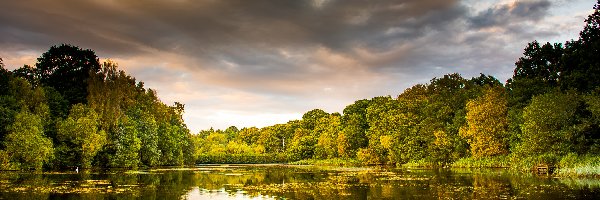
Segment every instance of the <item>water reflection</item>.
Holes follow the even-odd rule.
[[[581,179],[542,177],[528,174],[511,173],[505,170],[463,170],[459,169],[423,170],[387,168],[348,168],[269,165],[208,165],[191,168],[158,169],[129,172],[116,171],[85,173],[50,173],[38,174],[15,172],[0,172],[0,199],[182,199],[358,199],[511,199],[515,198],[538,199],[586,199],[600,197],[600,179]]]

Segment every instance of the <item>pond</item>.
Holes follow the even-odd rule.
[[[0,172],[0,199],[329,199],[462,199],[600,199],[600,179],[583,179],[561,178],[529,174],[515,173],[503,169],[494,170],[439,169],[433,170],[373,167],[324,167],[277,165],[204,165],[193,168],[176,168],[129,171],[43,173],[7,172]]]

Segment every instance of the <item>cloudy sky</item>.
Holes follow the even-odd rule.
[[[186,105],[184,117],[189,128],[194,132],[212,127],[223,129],[231,125],[241,127],[254,126],[261,127],[300,118],[303,113],[314,108],[320,108],[328,112],[341,112],[345,106],[359,99],[385,95],[395,96],[416,83],[427,83],[431,78],[457,72],[468,78],[482,73],[492,75],[504,82],[511,76],[515,62],[528,42],[535,40],[542,42],[563,42],[577,37],[587,15],[591,14],[594,1],[590,0],[385,0],[181,0],[22,0],[18,1],[4,1],[0,13],[0,56],[9,69],[35,64],[35,59],[53,45],[67,43],[94,50],[101,60],[110,59],[119,63],[120,67],[158,92],[160,98],[169,105],[178,100]]]

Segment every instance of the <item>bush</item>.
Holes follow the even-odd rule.
[[[309,159],[297,161],[288,164],[297,165],[306,165],[327,166],[361,166],[361,162],[355,159],[337,158],[332,158],[330,159],[326,159],[322,160],[318,159]]]
[[[0,170],[12,170],[13,168],[10,162],[10,158],[6,151],[2,150],[0,150]]]
[[[367,165],[371,165],[382,164],[382,162],[377,154],[370,148],[361,148],[357,153],[357,158],[362,164]]]
[[[257,164],[278,163],[284,163],[288,161],[286,154],[227,154],[221,153],[223,154],[202,154],[198,156],[196,163],[199,164]]]

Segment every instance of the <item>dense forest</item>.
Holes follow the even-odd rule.
[[[329,113],[317,108],[305,113],[301,119],[262,128],[243,128],[231,127],[224,130],[205,130],[194,136],[194,147],[199,163],[244,163],[332,159],[353,160],[359,164],[383,164],[433,166],[509,166],[524,169],[540,163],[553,164],[571,167],[581,163],[600,166],[600,21],[599,4],[595,4],[595,12],[588,17],[579,39],[557,44],[532,42],[527,45],[521,58],[516,61],[513,77],[503,84],[494,77],[482,74],[478,77],[467,79],[458,74],[449,74],[432,80],[426,84],[419,84],[407,89],[397,97],[384,96],[361,100],[345,107],[342,113]]]
[[[69,45],[61,45],[52,47],[38,59],[34,67],[26,65],[12,71],[6,70],[4,65],[0,64],[0,169],[56,169],[102,167],[133,168],[140,166],[179,165],[194,163],[192,137],[182,119],[184,108],[183,104],[177,103],[170,107],[161,102],[153,89],[144,89],[144,84],[117,68],[117,65],[109,60],[101,64],[93,51]]]
[[[449,74],[409,88],[396,97],[384,96],[359,100],[345,107],[342,113],[330,113],[317,109],[306,112],[301,119],[262,128],[251,127],[239,129],[233,126],[223,130],[205,130],[192,135],[181,118],[185,107],[180,103],[169,106],[160,101],[156,92],[122,71],[111,60],[101,63],[93,51],[69,45],[53,46],[38,59],[34,67],[26,66],[10,71],[0,62],[0,169],[53,169],[103,167],[131,168],[202,163],[267,163],[306,160],[334,160],[364,164],[414,165],[435,167],[452,166],[508,166],[524,169],[540,163],[569,167],[585,165],[600,167],[600,1],[595,6],[595,12],[588,17],[578,39],[556,44],[532,42],[527,45],[521,58],[516,62],[513,77],[504,84],[492,76],[482,75],[468,79],[458,74]]]

